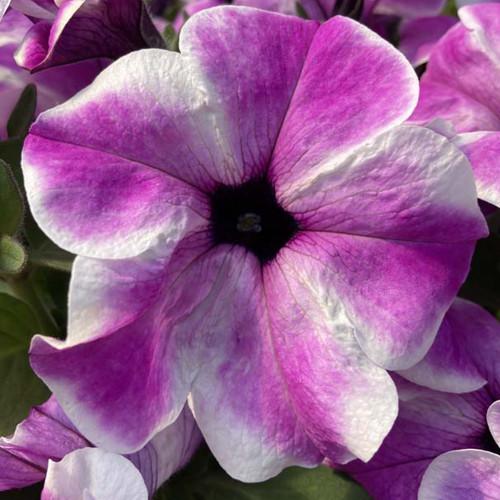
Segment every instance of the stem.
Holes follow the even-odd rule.
[[[54,319],[41,300],[37,292],[29,278],[29,273],[23,274],[6,280],[11,289],[17,297],[25,302],[32,307],[38,319],[43,334],[54,336],[58,336],[59,332],[59,328]]]

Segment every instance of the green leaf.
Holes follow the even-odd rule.
[[[27,256],[25,250],[22,245],[6,234],[5,235],[0,236],[0,274],[18,274],[23,270],[27,262]]]
[[[308,20],[309,18],[310,20],[309,16],[303,7],[301,3],[297,1],[296,3],[295,1],[295,9],[298,17]]]
[[[0,160],[0,234],[14,235],[18,230],[23,220],[24,212],[24,206],[19,188],[8,165]]]
[[[457,9],[456,5],[455,0],[448,0],[443,10],[442,14],[445,15],[457,16]]]
[[[163,35],[165,39],[168,50],[172,51],[179,52],[179,36],[171,24],[167,24],[164,30]]]
[[[20,166],[21,160],[21,155],[24,139],[18,138],[10,139],[0,142],[0,160],[2,160],[10,166],[19,184],[21,184],[22,179]]]
[[[155,500],[309,500],[370,500],[370,496],[356,483],[343,474],[334,471],[324,466],[313,469],[307,469],[296,467],[288,468],[276,477],[261,483],[243,483],[228,476],[215,462],[206,449],[202,449],[187,468],[176,475],[159,490],[155,496]]]
[[[28,357],[28,351],[31,339],[34,334],[40,333],[40,326],[32,309],[26,304],[20,300],[7,294],[0,293],[0,436],[6,436],[13,432],[16,425],[27,416],[31,407],[41,403],[48,398],[49,392],[42,382],[36,377],[30,367]]]
[[[35,84],[28,84],[23,91],[9,119],[7,126],[8,138],[24,138],[27,134],[30,126],[34,119],[37,102],[37,92]]]

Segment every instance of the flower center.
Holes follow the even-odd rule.
[[[211,196],[211,223],[213,238],[216,244],[228,243],[242,246],[253,252],[263,264],[272,260],[283,246],[294,236],[298,229],[298,225],[292,215],[286,211],[278,204],[274,188],[265,178],[256,178],[238,186],[219,186]]]

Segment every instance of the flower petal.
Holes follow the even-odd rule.
[[[439,117],[451,120],[459,132],[479,130],[494,130],[499,128],[486,127],[484,116],[485,112],[479,113],[478,117],[469,114],[467,121],[462,122],[457,118],[465,112],[463,102],[468,103],[467,107],[475,109],[485,107],[492,116],[489,121],[497,124],[500,116],[500,90],[497,83],[500,77],[500,38],[497,34],[500,30],[500,4],[484,4],[465,7],[458,12],[462,22],[447,32],[434,49],[422,80],[423,84],[438,84],[448,89],[434,96],[429,91],[421,96],[416,112],[412,119],[421,121],[424,117],[428,120]],[[449,100],[443,102],[443,95],[452,94],[458,102],[458,110],[457,103]],[[435,109],[435,116],[429,116],[429,110]],[[446,108],[441,111],[439,104]]]
[[[418,95],[418,79],[404,56],[367,28],[346,18],[334,17],[319,28],[310,47],[308,56],[277,141],[269,171],[279,196],[291,191],[299,184],[304,176],[312,176],[326,162],[338,157],[358,145],[408,118],[415,106]]]
[[[396,15],[400,17],[417,17],[434,16],[440,13],[443,9],[446,3],[446,0],[379,0],[375,8],[375,13],[384,14]]]
[[[50,388],[75,426],[96,445],[120,453],[129,453],[139,450],[158,432],[175,421],[183,407],[207,340],[203,338],[194,340],[200,318],[195,313],[197,307],[202,307],[206,295],[211,290],[225,258],[225,252],[204,255],[208,248],[205,236],[194,236],[185,240],[177,249],[168,265],[165,260],[141,258],[111,261],[77,258],[74,267],[70,295],[68,339],[64,341],[38,336],[33,339],[31,351],[31,365]],[[179,333],[187,316],[190,321],[187,333]],[[192,286],[193,282],[199,283],[195,291]]]
[[[418,494],[419,500],[465,500],[489,498],[493,499],[497,497],[500,489],[500,456],[489,452],[477,450],[459,450],[445,453],[434,460],[425,473]]]
[[[46,23],[43,30],[38,29],[41,23],[35,24],[28,34],[26,39],[21,45],[16,57],[17,63],[24,68],[35,71],[94,58],[108,58],[114,60],[131,52],[150,47],[165,48],[165,43],[154,25],[145,6],[141,0],[128,0],[125,4],[119,0],[97,0],[90,2],[83,0],[67,0],[61,4],[53,23]],[[34,44],[40,49],[35,52],[31,48]]]
[[[426,128],[404,125],[385,133],[366,143],[342,159],[324,164],[320,173],[312,174],[294,186],[294,190],[283,194],[280,200],[286,209],[296,216],[301,226],[308,230],[364,235],[377,238],[389,238],[394,240],[448,243],[471,241],[487,235],[487,225],[478,207],[474,176],[465,156],[445,138]]]
[[[137,468],[141,473],[148,489],[150,496],[173,474],[182,468],[191,458],[202,441],[202,437],[191,412],[186,406],[175,422],[156,434],[146,446],[134,454],[126,456]]]
[[[33,127],[23,149],[23,169],[28,196],[34,216],[47,234],[62,247],[77,254],[103,258],[123,258],[137,255],[158,242],[168,251],[185,234],[205,224],[209,211],[206,197],[186,181],[176,177],[175,168],[169,169],[159,157],[169,153],[170,165],[179,165],[185,152],[178,136],[183,129],[180,116],[174,126],[171,115],[156,103],[164,95],[164,107],[175,106],[167,94],[175,93],[174,85],[168,85],[170,77],[189,95],[190,78],[185,65],[179,65],[180,56],[168,52],[151,50],[124,58],[100,74],[95,83],[72,100],[43,114]],[[144,95],[145,90],[138,92],[144,78],[149,80],[151,94]],[[157,115],[152,117],[143,107],[148,98]],[[184,148],[189,148],[189,141],[194,139],[192,131],[186,130]],[[177,141],[178,153],[168,149],[169,137]],[[190,111],[177,101],[186,120],[190,121]],[[152,71],[147,73],[148,64],[154,64]],[[162,72],[170,68],[169,79]],[[197,106],[192,98],[189,105]],[[133,123],[126,116],[134,116]],[[155,124],[162,123],[161,131]],[[119,88],[126,83],[127,89]]]
[[[93,448],[86,448],[69,453],[61,462],[50,461],[44,488],[40,500],[88,500],[92,499],[107,500],[148,500],[148,492],[142,476],[135,466],[128,460],[120,455]]]
[[[399,413],[396,423],[374,458],[369,463],[355,461],[341,467],[363,485],[373,497],[388,500],[415,499],[424,472],[433,459],[441,454],[451,450],[465,448],[481,448],[486,427],[484,416],[492,398],[485,389],[462,395],[444,393],[417,386],[395,376],[400,399]]]
[[[478,366],[476,357],[471,357],[470,350],[470,344],[476,337],[478,343],[488,343],[495,352],[495,344],[500,342],[500,323],[497,327],[499,333],[495,343],[487,335],[483,335],[485,322],[489,323],[493,328],[495,321],[493,317],[488,318],[489,314],[478,306],[457,297],[446,314],[438,332],[436,339],[424,359],[411,368],[398,373],[414,383],[433,389],[446,392],[457,393],[473,391],[483,386],[488,381],[483,377],[481,368]]]
[[[420,96],[418,105],[414,112],[408,121],[420,125],[425,125],[430,121],[439,118],[449,121],[461,132],[466,132],[482,130],[496,130],[500,129],[500,118],[485,105],[477,101],[473,98],[445,84],[432,81],[428,81],[424,78],[421,83],[420,90]]]
[[[454,144],[462,150],[469,160],[472,166],[476,183],[479,198],[492,204],[500,208],[500,164],[498,160],[500,153],[500,132],[478,132],[476,133],[459,134],[454,141]]]
[[[307,255],[307,250],[296,240],[289,248],[282,249],[275,262],[263,269],[267,306],[275,354],[290,398],[300,423],[323,454],[334,461],[344,461],[346,456],[352,455],[366,461],[373,456],[390,430],[396,417],[398,405],[395,387],[387,372],[370,361],[360,348],[354,333],[355,329],[328,278],[329,273],[328,266]]]
[[[190,404],[205,439],[218,461],[231,476],[246,482],[262,481],[277,474],[284,468],[291,465],[314,466],[321,462],[322,456],[305,433],[303,425],[298,419],[276,360],[266,311],[260,264],[254,256],[240,247],[235,247],[229,256],[231,263],[231,271],[221,292],[207,314],[207,329],[205,334],[211,337],[214,348],[204,356],[205,361],[201,366],[192,388]],[[230,332],[225,337],[219,332]]]
[[[435,45],[439,40],[451,27],[457,23],[457,18],[450,16],[435,16],[431,17],[420,17],[415,19],[411,19],[401,24],[399,30],[399,49],[408,59],[413,66],[416,67],[427,62],[431,52]]]
[[[67,454],[77,449],[86,447],[91,445],[84,437],[80,435],[61,409],[55,398],[51,397],[46,403],[32,409],[28,418],[17,426],[14,435],[8,438],[0,438],[0,490],[25,487],[43,480],[49,459],[60,460]]]
[[[386,369],[403,369],[412,366],[421,360],[432,344],[443,317],[455,296],[468,271],[473,245],[468,243],[454,245],[400,242],[349,235],[320,232],[306,232],[289,247],[313,260],[323,272],[322,279],[324,288],[335,292],[355,330],[355,334],[363,350],[372,361]]]
[[[220,112],[224,114],[224,128],[234,156],[232,168],[238,171],[226,173],[223,179],[226,183],[243,182],[253,175],[263,174],[269,163],[273,149],[315,33],[319,24],[260,10],[241,7],[221,7],[203,11],[189,20],[181,31],[179,45],[182,54],[195,58],[207,82],[207,90],[217,98]]]

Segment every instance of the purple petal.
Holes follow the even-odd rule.
[[[440,13],[443,9],[446,3],[446,0],[379,0],[375,7],[375,12],[381,14],[387,14],[396,15],[403,18],[410,17],[417,17],[434,16]]]
[[[10,0],[10,6],[20,12],[33,18],[53,20],[57,13],[57,2],[53,0]]]
[[[389,369],[403,369],[412,366],[422,358],[431,346],[444,315],[455,296],[467,273],[473,246],[469,243],[452,245],[444,244],[414,243],[323,232],[308,232],[298,240],[299,250],[317,261],[319,267],[324,270],[322,278],[325,287],[334,291],[343,305],[348,319],[353,325],[355,334],[364,352],[377,364]]]
[[[32,409],[28,418],[18,425],[14,434],[9,438],[0,438],[0,491],[28,486],[44,479],[49,459],[60,460],[67,454],[77,449],[90,446],[89,442],[79,434],[61,409],[53,396],[46,403]]]
[[[395,125],[402,123],[414,109],[418,94],[418,83],[415,73],[402,54],[362,25],[343,17],[335,17],[320,27],[313,41],[277,142],[270,168],[270,174],[279,196],[297,188],[306,176],[310,176],[325,163],[339,157],[358,145]]]
[[[500,132],[477,132],[475,133],[459,134],[454,141],[454,144],[462,150],[470,161],[474,174],[479,198],[500,208],[500,164],[498,160],[500,153]]]
[[[500,4],[484,4],[460,9],[459,15],[462,22],[449,30],[436,46],[428,63],[427,70],[422,79],[422,92],[418,106],[411,120],[418,122],[440,117],[451,121],[460,133],[478,130],[497,130],[499,126],[500,106],[500,95],[497,83],[500,76],[500,70],[497,62],[500,55]]]
[[[363,485],[374,498],[386,500],[416,499],[422,476],[430,463],[434,458],[447,451],[464,448],[483,448],[483,435],[486,431],[485,413],[491,402],[491,397],[485,389],[462,395],[443,393],[420,387],[396,378],[400,402],[400,409],[396,423],[374,458],[366,464],[356,460],[342,468]]]
[[[260,264],[254,256],[238,246],[227,253],[228,262],[220,270],[220,282],[215,283],[212,290],[199,314],[205,314],[196,327],[200,334],[207,339],[202,363],[193,384],[190,403],[204,437],[218,461],[231,476],[243,481],[262,481],[279,473],[283,468],[293,465],[312,467],[320,463],[322,456],[313,444],[304,429],[305,423],[298,418],[286,387],[286,383],[278,366],[271,336],[265,292],[263,288]],[[190,319],[188,327],[194,326]]]
[[[89,256],[105,258],[129,257],[138,254],[155,245],[160,245],[166,256],[184,235],[208,224],[207,219],[209,212],[207,199],[201,192],[178,179],[169,176],[155,168],[118,155],[60,141],[45,138],[38,134],[46,122],[42,119],[31,130],[23,151],[23,172],[31,208],[39,224],[52,239],[71,252]]]
[[[490,347],[495,351],[499,350],[494,345],[500,341],[500,324],[485,311],[473,303],[457,298],[448,311],[438,332],[436,339],[431,348],[422,361],[410,369],[398,372],[403,376],[414,383],[437,390],[454,393],[467,392],[475,390],[483,386],[486,382],[476,356],[472,357],[468,346],[477,338],[476,343],[482,342],[491,344]],[[496,328],[498,334],[494,342],[485,333],[485,324],[490,329]]]
[[[233,5],[243,6],[256,8],[269,11],[287,15],[297,15],[297,11],[296,2],[293,0],[234,0]],[[317,19],[317,17],[309,16],[310,19]],[[303,5],[304,1],[301,2]],[[315,1],[312,3],[316,3]]]
[[[471,97],[445,84],[428,81],[423,78],[420,89],[420,96],[417,108],[410,118],[409,122],[421,125],[425,125],[436,118],[440,118],[451,122],[459,131],[464,132],[483,130],[500,130],[500,118],[484,104],[480,103]]]
[[[182,318],[204,298],[214,281],[225,254],[203,254],[207,251],[206,238],[195,237],[187,239],[180,245],[169,264],[159,258],[109,261],[77,258],[74,265],[70,296],[68,338],[65,342],[50,338],[34,337],[31,351],[31,364],[57,397],[61,405],[78,429],[96,445],[121,453],[130,453],[142,448],[156,433],[175,421],[184,406],[191,382],[198,370],[199,352],[203,352],[204,339],[197,343],[191,338],[198,332],[194,326],[183,336],[177,332],[182,326]],[[205,279],[195,292],[189,284],[200,281],[202,275]]]
[[[196,451],[202,440],[201,434],[189,409],[185,407],[175,422],[160,432],[143,448],[134,454],[126,456],[137,468],[141,473],[148,489],[150,497],[173,474],[186,465]]]
[[[487,235],[486,223],[478,207],[473,174],[465,156],[458,151],[452,143],[428,129],[404,125],[379,136],[340,159],[323,164],[320,171],[303,176],[300,183],[295,184],[293,190],[282,192],[280,201],[298,220],[301,226],[309,230],[362,235],[376,238],[433,243],[452,243],[470,241]]]
[[[496,499],[500,490],[500,456],[490,452],[474,450],[459,450],[443,454],[434,460],[425,473],[418,494],[419,500],[479,500],[489,498]]]
[[[427,17],[412,19],[402,23],[399,29],[399,38],[400,40],[398,48],[408,59],[413,66],[416,67],[427,62],[431,52],[435,45],[439,40],[457,21],[456,17],[448,16],[436,16],[432,17]]]
[[[82,0],[66,0],[61,6],[53,23],[38,23],[31,29],[16,55],[16,59],[19,65],[33,71],[37,71],[51,67],[94,58],[107,58],[115,60],[124,55],[137,50],[149,47],[164,48],[164,42],[154,25],[141,0],[130,0],[124,3],[119,0],[100,0],[89,2]]]
[[[179,43],[182,54],[195,57],[211,92],[217,100],[217,110],[225,115],[225,131],[233,156],[232,166],[233,172],[227,173],[223,180],[227,183],[243,182],[253,175],[262,175],[269,163],[284,118],[306,58],[311,56],[310,45],[319,23],[243,7],[221,7],[204,11],[189,20],[182,30]]]
[[[103,62],[99,60],[82,62],[75,65],[68,66],[63,69],[52,69],[33,75],[17,66],[14,57],[14,53],[26,33],[32,26],[32,22],[25,16],[14,10],[10,10],[3,18],[0,25],[0,66],[3,76],[0,85],[0,137],[5,138],[7,134],[6,127],[8,119],[25,86],[30,83],[35,83],[37,87],[37,114],[66,100],[92,82],[95,77],[103,68]]]
[[[343,461],[354,456],[366,461],[372,457],[391,428],[397,414],[397,394],[393,383],[387,372],[370,361],[359,347],[353,326],[330,278],[329,262],[319,258],[313,235],[308,238],[301,236],[279,254],[275,262],[264,268],[264,279],[268,313],[275,354],[292,404],[302,425],[310,437],[323,454],[336,461]],[[304,237],[311,242],[310,246],[301,243]]]
[[[75,451],[68,455],[60,462],[50,462],[43,491],[40,500],[87,500],[91,499],[136,500],[148,500],[148,492],[142,476],[135,466],[128,460],[120,455],[93,448],[87,448]]]

